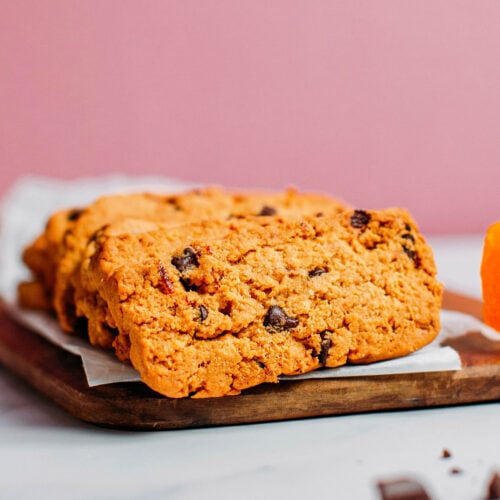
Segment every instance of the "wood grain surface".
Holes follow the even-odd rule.
[[[124,383],[88,388],[79,358],[51,344],[36,334],[17,324],[0,310],[0,363],[78,419],[99,425],[116,428],[144,430],[173,429],[282,420],[398,409],[420,408],[500,400],[500,342],[486,341],[472,331],[451,343],[461,356],[463,367],[460,371],[312,380],[262,385],[248,390],[238,396],[207,399],[170,399],[157,394],[141,383]],[[447,309],[457,310],[481,317],[481,302],[446,291],[444,304]]]

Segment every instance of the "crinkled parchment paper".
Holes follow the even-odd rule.
[[[82,339],[64,334],[55,319],[43,312],[23,310],[16,305],[17,283],[30,277],[29,273],[21,261],[22,250],[43,230],[47,219],[56,209],[83,206],[103,194],[134,191],[171,192],[183,190],[194,186],[173,179],[146,177],[127,177],[115,175],[105,177],[80,179],[67,181],[36,177],[27,177],[18,182],[4,198],[0,215],[0,293],[7,312],[18,321],[62,348],[81,357],[89,386],[140,380],[138,371],[117,361],[112,354],[91,346]],[[359,366],[345,366],[333,369],[324,369],[293,377],[282,377],[288,380],[296,379],[344,377],[456,370],[460,369],[460,358],[452,347],[441,347],[440,343],[446,338],[459,336],[468,331],[475,330],[494,340],[498,340],[498,335],[475,318],[461,313],[442,311],[442,331],[434,342],[415,353],[398,359]]]

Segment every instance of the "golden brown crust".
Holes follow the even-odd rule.
[[[265,382],[277,382],[279,375],[302,373],[324,366],[333,367],[348,363],[366,363],[405,355],[429,343],[438,334],[442,287],[435,277],[436,271],[431,250],[406,211],[399,209],[380,211],[345,211],[337,215],[293,217],[251,217],[230,221],[210,220],[173,227],[161,227],[153,231],[116,234],[101,233],[90,245],[81,269],[82,289],[77,307],[92,318],[94,304],[101,303],[97,310],[106,312],[100,319],[113,333],[119,357],[126,359],[130,347],[130,357],[145,383],[169,397],[209,397],[237,394],[243,389]]]

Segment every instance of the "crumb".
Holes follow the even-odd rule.
[[[446,459],[450,458],[452,455],[450,451],[446,448],[443,448],[441,458]]]

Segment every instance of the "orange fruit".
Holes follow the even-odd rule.
[[[481,266],[481,276],[483,300],[483,319],[486,324],[500,331],[500,220],[488,228],[484,242],[483,252]]]

